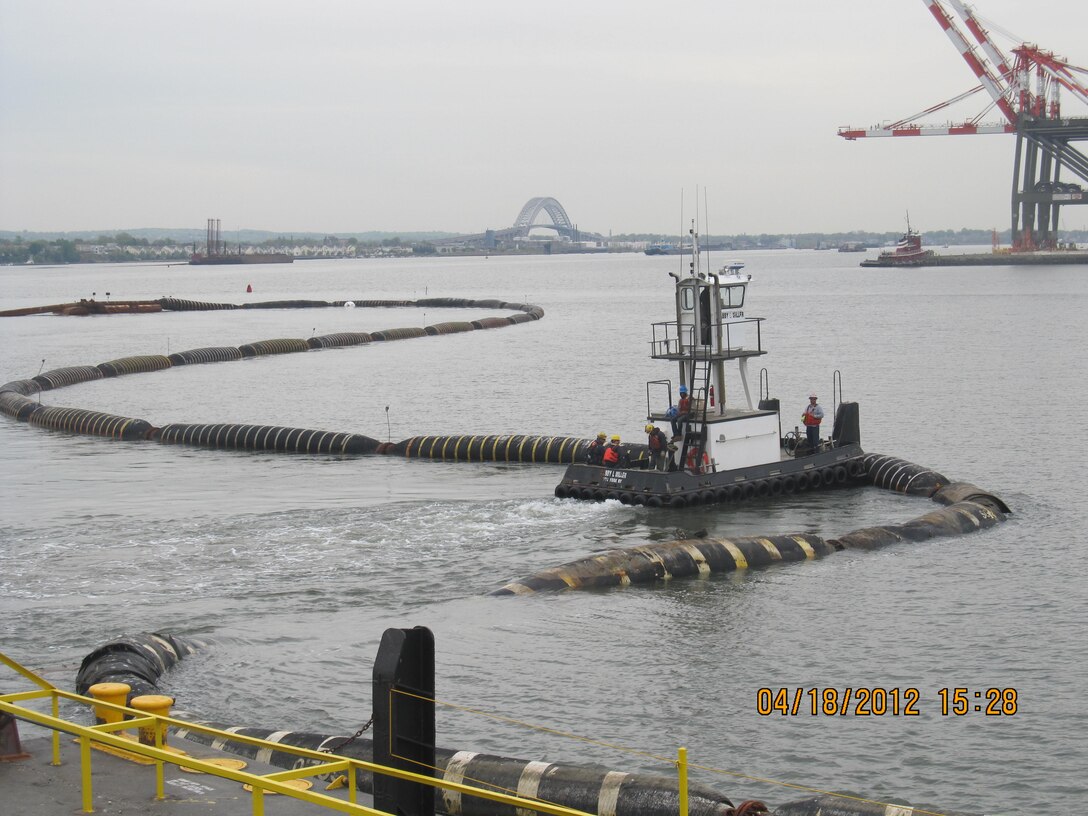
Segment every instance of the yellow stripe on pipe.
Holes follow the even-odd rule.
[[[813,559],[816,557],[816,553],[810,544],[801,536],[790,536],[805,553],[807,559]]]
[[[728,551],[734,561],[737,570],[747,569],[749,565],[742,551],[732,542],[726,539],[713,539],[719,544]]]
[[[756,542],[762,546],[766,550],[773,560],[782,560],[782,556],[781,553],[774,544],[770,540],[763,538],[757,538]]]

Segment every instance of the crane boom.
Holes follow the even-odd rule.
[[[1012,106],[1008,99],[1000,77],[995,77],[985,61],[979,57],[938,0],[922,0],[985,89],[1010,123],[1015,123],[1017,118]]]

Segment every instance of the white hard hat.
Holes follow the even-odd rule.
[[[813,392],[809,394],[809,398],[815,399],[813,398],[818,398],[816,393],[814,392]]]

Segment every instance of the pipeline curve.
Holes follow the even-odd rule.
[[[1006,520],[1011,511],[1002,499],[969,483],[951,482],[932,471],[889,456],[869,454],[861,461],[865,474],[874,486],[911,495],[922,495],[943,506],[904,523],[863,528],[827,540],[811,533],[760,537],[680,539],[647,545],[610,550],[541,571],[492,591],[491,596],[525,595],[545,591],[625,586],[686,577],[699,577],[786,562],[807,560],[847,549],[871,550],[902,542],[918,542],[934,538],[963,534],[990,528]]]
[[[251,342],[235,347],[205,347],[161,355],[138,355],[87,366],[74,366],[50,370],[34,377],[0,385],[0,413],[35,426],[72,433],[131,441],[142,440],[220,449],[318,454],[381,454],[454,461],[530,462],[569,463],[583,457],[590,441],[569,437],[539,436],[449,436],[413,437],[402,442],[381,444],[369,436],[345,432],[231,423],[202,424],[174,423],[158,428],[147,420],[73,408],[52,407],[30,397],[38,393],[93,380],[168,369],[174,366],[236,361],[260,356],[303,352],[506,327],[543,318],[542,307],[494,299],[434,298],[419,300],[271,301],[239,305],[164,298],[152,302],[160,311],[187,311],[340,307],[433,307],[513,309],[515,315],[445,322],[423,327],[402,327],[370,332],[343,332],[308,338],[276,338]],[[14,316],[49,311],[64,313],[65,304],[55,306],[15,310],[0,315]],[[646,459],[645,446],[631,445],[630,454]]]

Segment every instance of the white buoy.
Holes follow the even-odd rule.
[[[355,303],[351,301],[347,301],[343,304],[345,308],[353,308],[355,307]]]

